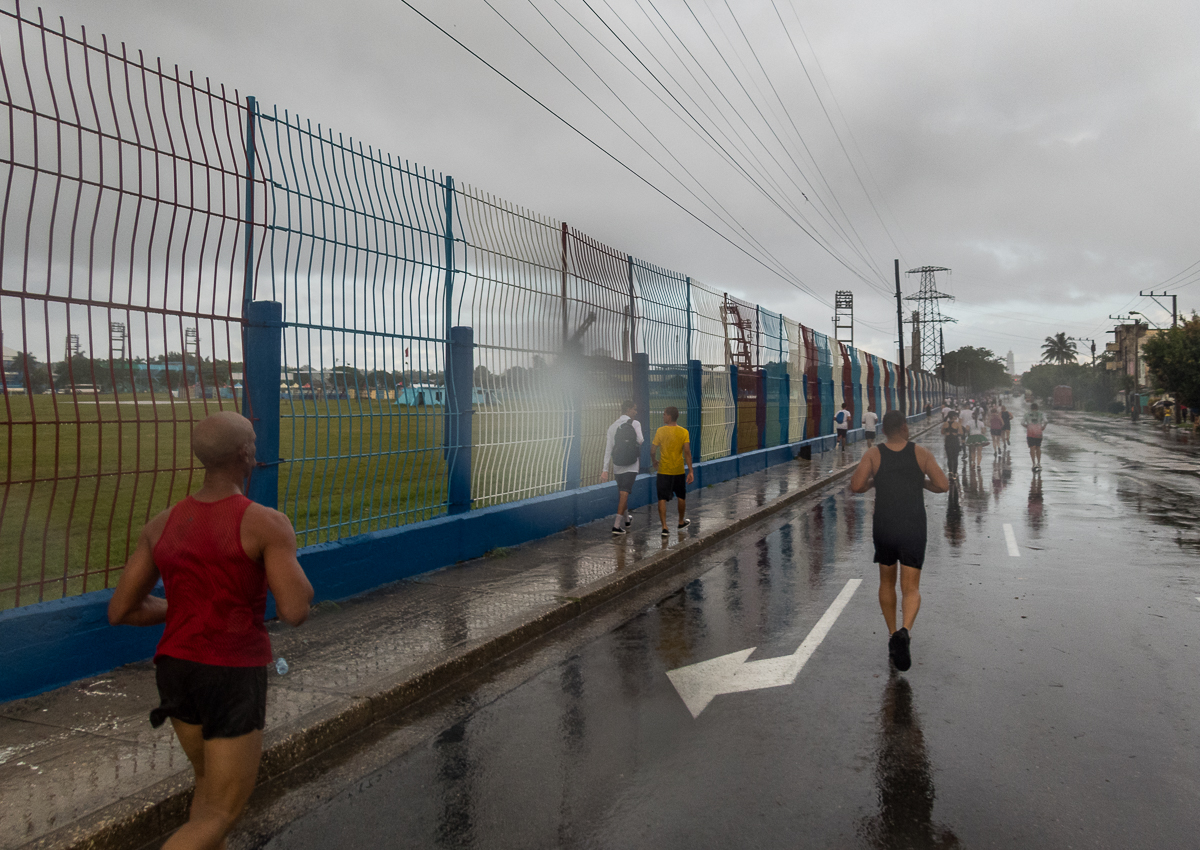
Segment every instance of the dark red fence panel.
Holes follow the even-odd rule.
[[[237,409],[240,394],[242,293],[245,276],[245,109],[238,95],[99,39],[17,6],[0,11],[0,118],[6,131],[0,145],[0,342],[3,348],[0,397],[0,609],[111,586],[144,521],[198,484],[198,470],[189,448],[191,424],[216,409]]]

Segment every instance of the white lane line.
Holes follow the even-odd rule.
[[[1019,557],[1020,553],[1013,528],[1011,524],[1005,523],[1003,527],[1009,555],[1013,557]]]

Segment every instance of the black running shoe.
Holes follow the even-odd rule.
[[[627,514],[625,518],[624,524],[627,529],[632,523],[633,518],[631,514]]]
[[[681,522],[679,523],[678,528],[683,529],[691,524],[690,518],[686,518]]]
[[[901,627],[889,638],[889,656],[899,671],[907,671],[911,666],[911,658],[909,646],[910,638],[907,629]]]
[[[623,528],[617,527],[613,527],[611,532],[614,537],[618,537],[625,536],[627,532]]]
[[[661,535],[664,536],[669,536],[670,533],[668,528],[667,527],[663,527],[661,531]]]

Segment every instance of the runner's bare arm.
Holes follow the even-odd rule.
[[[694,479],[693,461],[690,449],[690,442],[685,442],[682,450],[687,470],[687,483],[692,483]]]
[[[281,619],[293,626],[301,625],[308,617],[314,591],[298,561],[296,535],[290,521],[282,512],[253,504],[247,512],[247,518],[252,522],[251,535],[261,546],[261,554],[269,587],[275,597],[277,613]]]
[[[161,577],[153,559],[153,548],[165,527],[170,511],[164,511],[152,519],[143,529],[133,552],[127,561],[108,607],[108,621],[113,625],[153,626],[165,622],[168,602],[163,598],[149,595]]]
[[[919,465],[926,476],[923,489],[936,493],[948,492],[949,488],[949,481],[931,452],[920,446],[915,446]]]
[[[880,453],[878,447],[872,447],[865,453],[851,478],[850,487],[853,493],[863,493],[874,487],[874,476],[877,470]]]

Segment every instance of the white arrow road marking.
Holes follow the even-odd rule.
[[[1019,557],[1020,553],[1012,525],[1005,523],[1003,527],[1007,545],[1008,554],[1013,557]]]
[[[752,647],[706,661],[672,670],[666,674],[677,690],[693,717],[697,717],[716,695],[789,685],[793,683],[801,670],[827,634],[862,580],[852,578],[846,585],[794,653],[788,656],[749,662],[745,661],[757,647]]]

